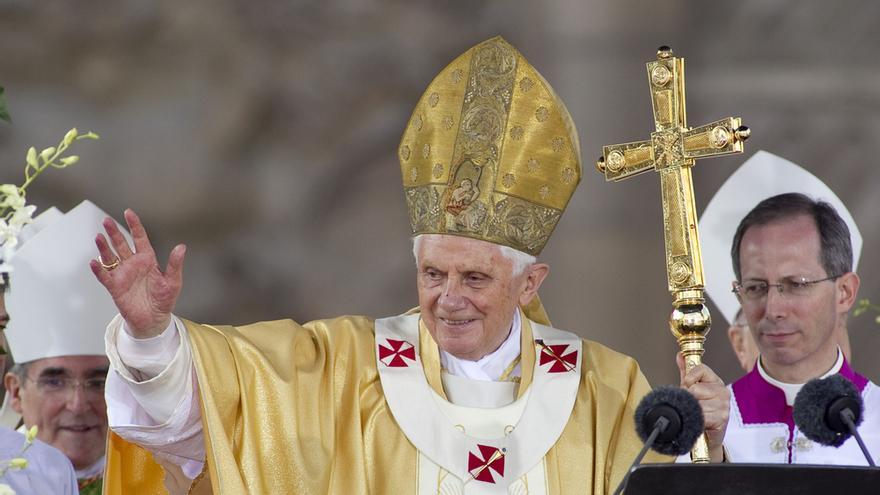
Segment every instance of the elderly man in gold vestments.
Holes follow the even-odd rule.
[[[547,242],[581,176],[578,136],[566,108],[538,72],[507,41],[494,37],[460,55],[434,79],[415,108],[398,150],[414,239],[419,307],[399,316],[381,319],[348,316],[302,324],[287,320],[238,327],[200,325],[171,314],[182,285],[183,245],[174,248],[163,273],[138,217],[130,209],[125,215],[134,239],[133,250],[109,220],[96,242],[105,267],[93,261],[91,269],[115,299],[121,315],[109,325],[106,338],[112,368],[106,389],[112,435],[108,455],[107,493],[247,493],[358,494],[609,493],[618,484],[641,446],[633,427],[633,411],[650,387],[633,359],[551,326],[536,295],[550,268],[535,258]],[[723,384],[707,369],[700,368],[689,378],[706,414],[713,456],[719,458],[728,405]]]

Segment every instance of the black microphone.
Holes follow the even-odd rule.
[[[855,437],[869,465],[875,467],[875,465],[856,427],[862,423],[864,405],[861,395],[855,386],[848,380],[838,373],[824,379],[814,379],[804,385],[796,397],[793,412],[793,418],[798,428],[811,440],[823,445],[839,447],[851,436]]]
[[[639,404],[634,414],[635,428],[644,445],[632,464],[625,477],[613,494],[618,495],[626,485],[631,472],[641,461],[650,447],[661,454],[678,456],[688,453],[704,429],[704,418],[698,401],[691,393],[684,389],[672,386],[665,386],[657,388],[645,396]]]

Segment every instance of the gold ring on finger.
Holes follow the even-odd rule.
[[[107,271],[110,271],[114,269],[119,266],[121,260],[117,257],[113,262],[109,263],[110,264],[104,262],[103,258],[100,255],[97,260],[100,264],[103,269]]]

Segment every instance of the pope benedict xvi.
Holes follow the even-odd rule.
[[[125,215],[135,243],[132,249],[111,220],[96,240],[102,261],[92,261],[92,270],[115,300],[121,315],[109,325],[106,340],[112,367],[106,388],[112,437],[108,455],[107,493],[249,493],[360,494],[607,493],[614,489],[641,446],[633,427],[633,411],[649,387],[635,360],[551,326],[536,295],[550,268],[535,258],[546,244],[581,176],[578,136],[566,108],[543,77],[509,43],[498,37],[476,45],[453,61],[431,82],[410,119],[398,151],[414,240],[419,308],[384,319],[348,316],[302,324],[287,320],[238,327],[201,325],[172,315],[181,287],[185,246],[173,248],[166,270],[161,270],[141,222],[130,209]],[[713,374],[701,386],[718,394],[702,397],[708,428],[727,422],[710,411],[728,409],[723,385]],[[721,446],[710,434],[710,448],[720,458]]]

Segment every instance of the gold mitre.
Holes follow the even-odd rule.
[[[439,233],[466,236],[508,246],[535,256],[543,249],[581,178],[579,142],[574,124],[565,106],[547,82],[516,49],[499,36],[472,47],[436,75],[418,103],[400,142],[399,158],[413,235]]]

